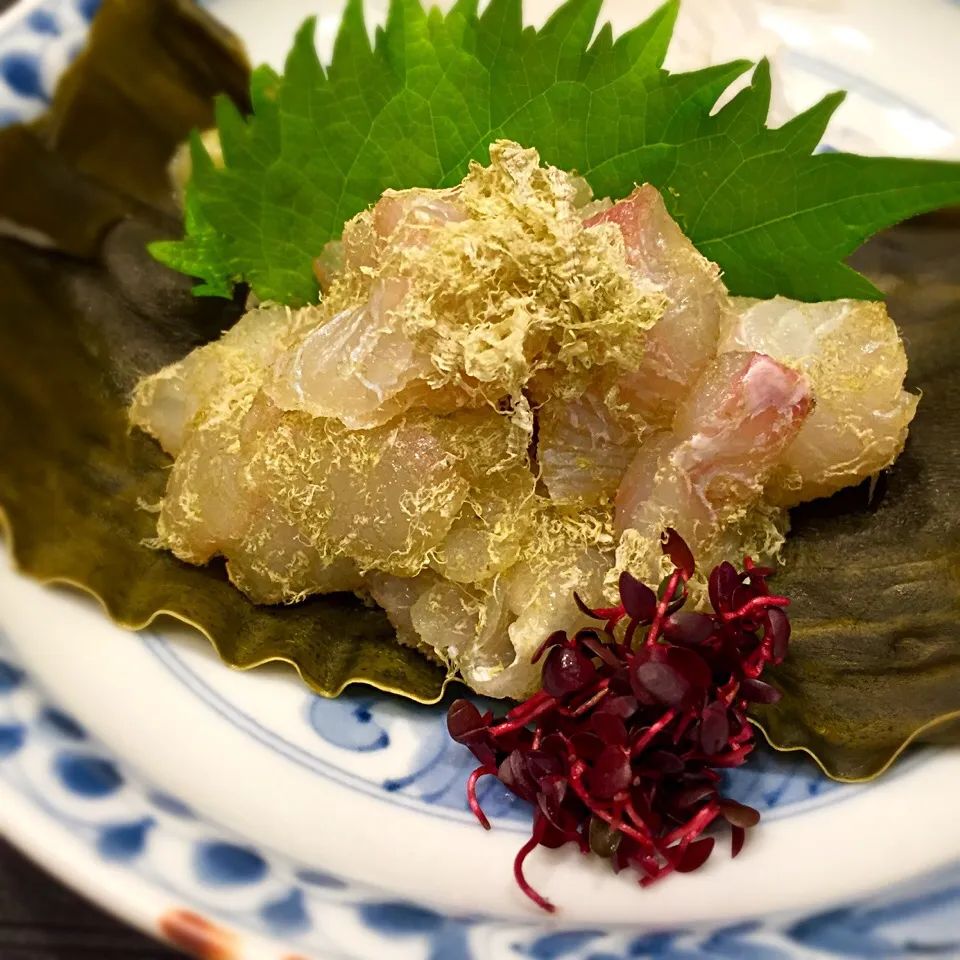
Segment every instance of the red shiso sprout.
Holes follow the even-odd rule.
[[[772,595],[766,582],[775,572],[746,558],[742,573],[726,562],[714,569],[708,580],[712,613],[682,612],[694,566],[693,553],[675,530],[667,530],[661,546],[676,568],[656,592],[626,572],[619,580],[620,605],[593,610],[575,596],[579,609],[604,625],[580,631],[572,638],[562,631],[547,637],[532,659],[542,663],[543,688],[496,723],[468,700],[456,700],[447,712],[450,737],[471,749],[481,765],[467,779],[468,804],[483,828],[491,828],[476,796],[479,778],[490,775],[535,807],[533,834],[517,855],[513,869],[518,886],[535,904],[552,913],[556,908],[529,885],[522,870],[527,857],[539,846],[556,848],[569,841],[610,860],[614,872],[632,867],[644,888],[672,872],[687,873],[703,867],[715,848],[715,839],[703,832],[724,820],[731,826],[731,856],[741,852],[747,830],[761,819],[757,810],[719,795],[720,770],[743,765],[755,745],[746,710],[750,703],[776,703],[780,690],[759,678],[768,663],[780,664],[786,656],[790,633],[786,597]],[[616,632],[622,620],[627,623],[618,640]]]

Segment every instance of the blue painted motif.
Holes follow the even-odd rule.
[[[43,34],[47,34],[53,37],[59,36],[61,29],[58,21],[51,11],[41,8],[35,10],[29,14],[26,21],[28,26],[35,32]]]
[[[307,885],[333,890],[344,890],[348,885],[342,880],[327,873],[313,869],[301,869],[296,872],[296,878],[301,882]]]
[[[26,738],[26,730],[25,725],[18,723],[0,725],[0,760],[12,755],[20,750],[24,745]]]
[[[960,876],[955,882],[941,889],[930,890],[877,907],[854,906],[831,910],[806,918],[795,924],[786,933],[796,943],[829,952],[833,956],[864,960],[882,957],[960,956],[960,929],[940,930],[930,919],[940,913],[946,916],[960,917]]]
[[[295,888],[283,897],[267,904],[262,909],[260,914],[263,921],[275,934],[283,936],[293,936],[309,930],[311,926],[310,918],[305,907],[303,890]]]
[[[444,917],[426,908],[399,902],[364,903],[359,910],[366,926],[381,933],[399,935],[414,935],[428,933],[438,929],[447,921]]]
[[[69,752],[63,752],[54,757],[54,768],[63,785],[74,794],[88,798],[101,798],[116,792],[123,783],[123,779],[113,762],[90,754]]]
[[[758,943],[752,943],[745,938],[758,927],[754,924],[746,924],[702,937],[681,933],[659,933],[633,940],[628,949],[627,956],[633,958],[656,958],[660,960],[791,960],[790,954],[779,947]]]
[[[91,21],[100,7],[102,0],[75,0],[75,6],[78,11],[87,21]]]
[[[155,790],[148,793],[148,800],[159,810],[170,815],[181,819],[192,820],[197,817],[191,808],[180,800],[162,791]]]
[[[535,941],[525,950],[526,955],[534,960],[561,960],[579,952],[586,946],[604,936],[603,931],[588,931],[565,931],[549,934]]]
[[[140,856],[145,850],[148,832],[155,824],[153,818],[147,817],[136,822],[109,826],[102,831],[97,846],[98,851],[103,858],[116,861],[125,861],[132,860]]]
[[[40,722],[45,728],[62,737],[76,741],[82,741],[86,739],[86,733],[80,725],[65,713],[54,707],[45,707],[40,714]]]
[[[20,96],[49,102],[49,97],[43,86],[40,73],[40,62],[38,57],[31,53],[16,51],[12,51],[0,57],[0,76],[10,89]]]
[[[0,660],[0,695],[4,695],[10,693],[22,684],[25,676],[24,672],[8,661],[4,660]]]
[[[470,947],[470,932],[474,924],[473,919],[448,917],[426,908],[399,902],[375,902],[362,905],[359,910],[365,926],[387,937],[424,938],[427,948],[426,960],[479,960]]]
[[[269,868],[263,857],[253,848],[223,842],[211,842],[198,845],[195,854],[195,868],[200,879],[214,886],[242,886],[256,884],[265,877]]]
[[[335,746],[358,752],[371,752],[386,749],[390,744],[389,734],[373,719],[373,699],[366,697],[353,697],[347,711],[337,705],[339,701],[316,696],[308,704],[308,723],[328,742]]]

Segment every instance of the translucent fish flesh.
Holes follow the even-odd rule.
[[[784,507],[831,494],[888,468],[902,451],[919,398],[903,389],[908,360],[895,325],[882,303],[847,300],[810,304],[778,298],[768,301],[736,300],[737,311],[727,322],[721,341],[721,350],[760,350],[804,374],[813,390],[817,405],[783,459],[783,469],[768,496]]]
[[[844,301],[818,304],[730,299],[717,269],[696,251],[653,188],[645,185],[618,203],[593,198],[584,180],[541,165],[535,151],[502,142],[492,146],[490,167],[475,166],[455,189],[393,191],[346,225],[342,239],[319,252],[314,267],[323,292],[321,303],[293,311],[266,304],[250,312],[220,339],[139,383],[130,409],[131,422],[155,437],[175,459],[158,516],[156,545],[198,565],[222,556],[232,581],[257,603],[292,603],[314,593],[351,590],[383,607],[399,639],[456,670],[477,692],[522,698],[537,688],[540,672],[530,658],[548,634],[589,625],[573,595],[597,607],[612,599],[621,570],[655,582],[663,572],[660,533],[671,525],[688,541],[703,568],[748,553],[763,563],[775,561],[787,527],[787,507],[850,485],[890,465],[902,448],[918,399],[902,389],[907,360],[895,326],[880,304]]]
[[[610,222],[622,231],[629,264],[636,278],[658,285],[667,296],[669,303],[661,319],[646,336],[643,359],[637,369],[624,375],[619,382],[621,401],[650,423],[660,426],[668,425],[676,408],[716,352],[721,322],[730,312],[729,299],[716,265],[701,255],[670,215],[659,192],[649,184],[636,189],[630,196],[586,221],[587,227]]]
[[[616,498],[616,526],[619,531],[633,530],[652,543],[657,541],[665,525],[677,529],[698,556],[704,557],[708,567],[731,524],[738,524],[747,512],[763,500],[767,482],[813,410],[813,393],[804,376],[763,354],[735,352],[720,355],[712,361],[676,414],[672,430],[659,432],[643,444],[624,476]]]
[[[622,422],[599,390],[588,390],[579,397],[571,399],[556,398],[548,400],[538,410],[537,458],[543,482],[551,500],[556,503],[591,506],[610,501],[615,494],[625,471],[637,450],[640,440],[639,432],[631,422]]]

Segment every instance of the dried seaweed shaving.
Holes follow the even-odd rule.
[[[613,364],[624,370],[635,369],[643,350],[643,333],[662,315],[666,300],[653,284],[638,284],[628,269],[622,234],[611,225],[585,230],[581,206],[589,197],[584,183],[553,167],[541,167],[538,152],[501,140],[490,147],[490,166],[472,163],[467,178],[447,196],[465,215],[462,221],[418,228],[430,234],[428,240],[389,245],[374,267],[365,262],[346,270],[332,283],[323,306],[329,318],[367,298],[376,280],[406,278],[410,287],[391,319],[430,359],[432,370],[426,379],[434,389],[453,386],[497,400],[505,396],[516,398],[537,370],[552,369],[567,395],[579,395],[597,368]],[[378,245],[374,211],[364,211],[344,227],[343,247],[365,249]],[[388,192],[384,195],[399,200],[420,191]]]

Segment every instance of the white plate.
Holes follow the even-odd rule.
[[[876,785],[843,788],[824,779],[807,760],[765,754],[730,778],[730,790],[765,813],[736,862],[716,855],[705,870],[640,891],[634,882],[574,853],[539,851],[528,864],[530,881],[562,908],[556,919],[541,916],[513,885],[511,865],[529,824],[529,812],[494,782],[483,799],[496,829],[485,835],[467,811],[463,790],[470,756],[446,738],[442,711],[360,692],[333,702],[315,698],[282,668],[238,674],[220,666],[206,646],[184,631],[130,635],[113,628],[89,599],[27,582],[0,565],[0,829],[64,879],[129,920],[221,960],[343,957],[352,960],[619,960],[626,957],[733,958],[960,956],[960,823],[951,801],[960,787],[960,752],[914,752]],[[670,59],[679,68],[739,55],[772,54],[782,93],[773,110],[779,120],[838,84],[854,91],[827,135],[829,147],[932,156],[960,155],[960,104],[947,94],[960,88],[960,70],[953,52],[960,35],[960,9],[940,0],[901,5],[855,0],[794,3],[688,0]],[[0,115],[9,121],[37,111],[84,32],[91,1],[33,0],[0,19]],[[248,41],[254,57],[279,65],[297,22],[320,9],[319,43],[329,49],[339,6],[311,0],[218,0],[212,7]],[[616,26],[628,26],[652,5],[624,0],[607,4]],[[530,16],[542,18],[551,2],[528,2]]]

